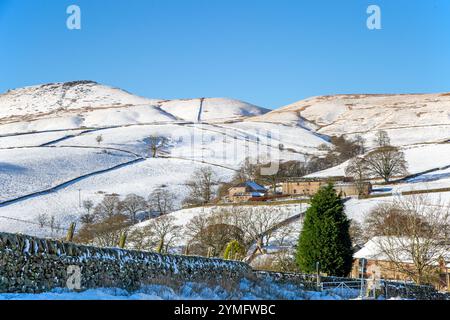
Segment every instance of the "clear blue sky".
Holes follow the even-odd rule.
[[[0,92],[13,88],[42,83],[87,79],[119,87],[140,95],[154,98],[233,97],[272,109],[314,95],[345,93],[397,93],[450,91],[450,0],[341,0],[309,0],[105,0],[0,0]],[[80,5],[82,12],[82,31],[71,31],[66,28],[66,8],[71,4]],[[382,30],[371,31],[366,28],[366,10],[369,4],[378,4],[382,11]]]

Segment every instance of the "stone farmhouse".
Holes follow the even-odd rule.
[[[268,193],[267,189],[263,186],[262,186],[255,182],[251,181],[248,181],[235,185],[228,189],[228,194],[225,200],[229,202],[234,202],[236,203],[241,202],[245,202],[249,201],[253,199],[257,200],[266,197]]]
[[[300,196],[312,196],[322,187],[332,182],[338,193],[342,193],[343,197],[354,196],[368,196],[372,190],[372,186],[369,182],[365,182],[358,186],[351,178],[345,177],[327,177],[325,178],[292,178],[282,183],[282,191],[283,195]]]

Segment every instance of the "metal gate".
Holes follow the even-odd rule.
[[[365,296],[367,284],[365,280],[361,281],[345,281],[337,282],[339,281],[333,282],[321,282],[320,287],[321,291],[323,291],[337,294],[343,298],[348,299],[356,298],[360,297],[360,298]]]

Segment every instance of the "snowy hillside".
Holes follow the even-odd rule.
[[[319,133],[327,135],[350,135],[361,134],[370,141],[376,131],[382,129],[387,131],[392,138],[393,145],[404,145],[417,143],[445,141],[450,135],[450,93],[439,94],[365,95],[340,95],[315,97],[300,101],[258,117],[253,118],[252,121],[282,123],[292,125],[301,125],[312,129]]]
[[[270,111],[238,100],[222,98],[200,98],[198,99],[175,100],[159,102],[160,108],[181,120],[193,121],[194,122],[198,121],[229,120],[261,115]]]
[[[38,215],[44,213],[57,219],[63,227],[84,213],[79,201],[91,200],[98,204],[105,194],[117,194],[121,197],[133,192],[146,198],[156,188],[163,186],[177,195],[176,204],[178,207],[187,193],[185,183],[196,169],[206,166],[212,168],[221,181],[229,181],[245,158],[260,156],[286,160],[303,160],[306,155],[317,153],[317,146],[327,142],[322,137],[301,128],[295,129],[280,125],[265,126],[245,121],[253,116],[262,115],[269,110],[236,100],[220,98],[173,100],[148,99],[136,96],[122,90],[89,81],[48,84],[13,90],[0,95],[0,231],[21,232],[45,236],[49,230],[38,228],[35,223]],[[151,157],[149,136],[167,137],[169,144],[155,160]]]
[[[229,181],[246,157],[279,160],[303,160],[312,155],[320,154],[319,145],[328,143],[328,135],[362,133],[369,143],[377,129],[387,129],[394,144],[400,145],[407,158],[410,173],[418,173],[432,169],[437,170],[397,186],[386,186],[391,191],[435,187],[450,187],[448,172],[443,168],[450,165],[450,144],[442,142],[450,140],[450,94],[406,95],[346,95],[311,98],[271,112],[248,103],[226,98],[204,98],[176,100],[149,99],[136,96],[123,90],[88,81],[66,82],[15,89],[0,95],[0,231],[21,232],[43,236],[50,234],[33,223],[41,212],[56,217],[64,227],[84,213],[79,201],[90,200],[97,204],[105,194],[117,194],[121,197],[133,192],[146,198],[155,188],[163,186],[177,195],[176,204],[180,205],[187,192],[186,182],[195,170],[202,167],[210,167],[222,182]],[[169,144],[153,159],[150,150],[150,136],[166,137]],[[341,165],[313,175],[342,175],[345,165]],[[186,217],[194,214],[188,210],[174,213]],[[364,201],[355,205],[364,207]]]
[[[434,169],[438,169],[443,167],[450,166],[450,144],[427,144],[408,146],[399,149],[405,154],[405,158],[408,164],[408,170],[409,174],[415,174]],[[308,175],[308,177],[318,177],[341,176],[345,176],[345,169],[348,165],[348,161],[335,167],[331,168]]]
[[[265,114],[269,110],[236,100],[219,98],[203,99],[167,100],[149,99],[136,96],[122,90],[88,81],[79,81],[75,82],[48,84],[13,90],[0,95],[0,122],[2,126],[0,134],[8,134],[22,132],[90,127],[100,127],[146,123],[169,122],[182,120],[194,122],[203,121],[240,119],[246,117]]]

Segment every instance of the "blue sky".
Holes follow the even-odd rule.
[[[450,91],[450,1],[446,0],[371,0],[312,0],[308,1],[294,0],[105,0],[0,0],[0,93],[12,88],[42,83],[88,79],[125,89],[136,94],[153,98],[232,97],[270,108],[275,108],[310,96],[343,93],[401,93]],[[80,5],[82,13],[82,30],[72,32],[66,28],[66,8],[72,4]],[[382,12],[382,30],[371,31],[366,28],[366,9],[371,4],[380,5]]]

